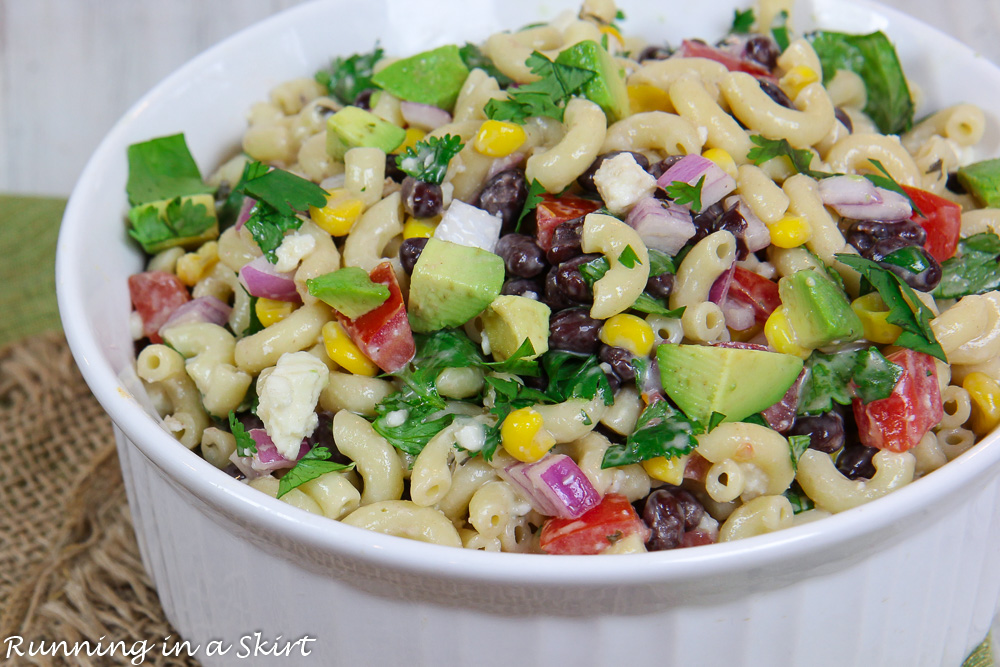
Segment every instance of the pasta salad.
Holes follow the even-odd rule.
[[[181,135],[155,138],[129,147],[129,233],[148,255],[146,270],[129,278],[138,371],[170,434],[220,469],[289,504],[355,526],[444,545],[494,551],[576,554],[630,553],[688,547],[758,535],[844,511],[889,493],[962,454],[1000,422],[1000,161],[970,158],[987,125],[982,109],[960,103],[915,121],[914,95],[891,42],[882,32],[854,35],[820,30],[798,36],[790,27],[791,2],[770,0],[734,14],[730,31],[711,44],[696,38],[651,45],[621,32],[628,19],[608,0],[586,0],[578,13],[470,42],[394,58],[381,48],[336,59],[311,77],[284,82],[250,110],[241,153],[204,180]]]

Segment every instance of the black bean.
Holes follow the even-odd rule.
[[[544,294],[544,289],[537,281],[533,280],[519,278],[506,281],[501,290],[501,295],[521,296],[535,300],[540,301]]]
[[[746,221],[739,211],[738,206],[734,206],[726,210],[722,204],[717,202],[692,218],[697,232],[688,243],[696,243],[716,231],[725,230],[733,234],[737,247],[737,260],[745,260],[749,253],[745,238],[747,225]]]
[[[366,110],[371,110],[371,101],[372,95],[376,92],[376,88],[366,88],[357,94],[352,104],[354,106]]]
[[[568,260],[582,253],[582,232],[584,221],[584,216],[576,219],[561,223],[555,229],[552,236],[550,249],[546,253],[547,258],[550,263],[555,265]]]
[[[762,35],[758,35],[748,39],[744,48],[743,58],[755,62],[772,71],[777,65],[777,60],[780,54],[776,44],[772,39]]]
[[[590,354],[597,351],[599,344],[598,334],[604,322],[590,317],[586,308],[570,308],[553,313],[550,319],[550,325],[549,348]]]
[[[570,300],[579,303],[590,303],[593,299],[591,288],[584,279],[579,270],[580,265],[597,259],[601,255],[593,254],[586,254],[575,257],[560,264],[556,268],[556,285]]]
[[[672,488],[671,491],[681,507],[684,517],[686,530],[692,530],[698,527],[701,522],[705,512],[704,508],[701,504],[691,493],[686,490],[678,488]]]
[[[845,440],[844,420],[838,412],[829,412],[821,415],[798,417],[786,435],[810,435],[810,448],[826,453],[832,453],[844,446]]]
[[[405,211],[410,215],[416,218],[430,218],[439,214],[442,210],[443,200],[442,190],[440,185],[418,180],[408,175],[402,182],[401,194]]]
[[[557,267],[552,267],[546,275],[544,282],[544,292],[542,300],[549,307],[552,312],[558,311],[578,305],[569,299],[558,283],[558,271]]]
[[[794,107],[792,100],[788,96],[778,85],[772,82],[760,79],[759,83],[761,90],[765,92],[774,102],[785,108],[793,109]]]
[[[639,53],[638,62],[642,62],[646,60],[664,60],[668,58],[673,54],[673,50],[668,47],[670,46],[648,46]]]
[[[870,479],[876,474],[872,459],[879,449],[858,444],[853,445],[846,445],[838,456],[836,466],[841,473],[852,480],[860,478]]]
[[[642,514],[642,518],[651,531],[650,539],[646,542],[647,549],[651,551],[666,550],[677,548],[681,544],[685,530],[685,520],[684,513],[676,497],[666,489],[656,489],[646,499]]]
[[[906,242],[896,247],[921,246],[926,242],[926,231],[918,224],[909,219],[895,222],[871,221],[854,221],[849,226],[846,235],[846,240],[864,256],[870,258],[869,254],[877,241],[888,239],[898,239]]]
[[[646,171],[649,167],[649,161],[645,156],[639,153],[629,151],[617,150],[599,155],[592,163],[577,179],[577,183],[585,190],[592,192],[598,192],[594,180],[594,176],[606,160],[610,159],[624,153],[630,153],[638,164]]]
[[[399,250],[400,263],[407,274],[412,274],[413,269],[428,240],[427,238],[418,237],[404,240],[401,244]]]
[[[942,270],[940,264],[923,247],[915,246],[899,245],[901,241],[894,239],[884,239],[878,241],[873,245],[868,254],[870,259],[879,263],[882,267],[891,271],[898,276],[912,288],[919,291],[930,292],[940,283],[942,276]],[[905,258],[894,257],[892,262],[884,259],[898,250],[906,250]],[[900,265],[900,259],[904,259],[909,262],[906,266]]]
[[[407,174],[400,169],[396,161],[397,155],[393,154],[387,154],[386,157],[385,176],[398,183],[402,183],[407,176]]]
[[[610,346],[602,343],[599,350],[598,354],[601,361],[609,364],[615,376],[623,382],[631,382],[635,380],[635,370],[631,362],[634,357],[632,353],[623,348]]]
[[[493,215],[499,214],[502,219],[502,234],[512,231],[524,207],[528,192],[528,187],[523,170],[514,168],[498,173],[485,183],[476,201],[475,205]]]
[[[946,188],[951,192],[957,194],[967,194],[967,190],[962,182],[958,178],[957,172],[949,172],[946,183]]]
[[[853,133],[853,123],[850,117],[843,109],[839,107],[835,107],[834,111],[836,120],[837,119],[845,126],[849,133]]]
[[[530,278],[540,275],[546,268],[545,252],[537,245],[532,237],[521,234],[512,233],[502,236],[499,240],[494,251],[498,255],[504,260],[506,271],[510,275],[522,278]]]
[[[675,283],[675,275],[667,272],[655,276],[651,276],[647,281],[645,291],[658,299],[665,300],[669,298]]]

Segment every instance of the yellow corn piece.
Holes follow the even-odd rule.
[[[667,92],[660,88],[649,84],[627,85],[627,91],[631,112],[635,113],[655,111],[674,112],[674,108]]]
[[[513,411],[506,417],[501,426],[501,441],[506,451],[517,460],[524,462],[533,462],[542,458],[555,444],[553,436],[544,428],[542,415],[529,406]]]
[[[787,318],[787,314],[785,306],[780,306],[773,311],[766,322],[764,328],[765,336],[770,346],[779,353],[788,354],[805,358],[809,356],[810,350],[799,345]]]
[[[394,154],[404,154],[408,148],[415,148],[416,144],[424,139],[427,133],[423,130],[414,127],[406,128],[405,138],[402,144],[393,151]]]
[[[655,341],[655,337],[652,327],[643,319],[631,314],[619,314],[613,316],[605,321],[599,333],[600,340],[611,347],[621,347],[638,356],[645,356],[649,354]]]
[[[607,34],[610,40],[612,38],[617,40],[619,47],[624,47],[624,39],[619,30],[614,25],[603,25],[598,29],[602,35]]]
[[[786,215],[776,222],[768,226],[772,244],[781,248],[794,248],[805,244],[812,236],[811,228],[806,220],[800,216]]]
[[[642,461],[641,464],[648,475],[654,479],[678,486],[682,484],[685,468],[690,455],[689,454],[678,457],[667,458],[662,456]]]
[[[962,382],[962,386],[969,394],[971,401],[971,415],[968,426],[978,437],[982,437],[994,429],[1000,422],[1000,385],[987,374],[980,372],[974,372],[967,375]]]
[[[727,174],[736,180],[738,174],[736,165],[731,155],[725,150],[717,148],[711,148],[703,152],[702,157],[710,160],[722,169]]]
[[[806,86],[812,83],[818,82],[820,78],[818,73],[810,67],[803,65],[797,65],[788,71],[779,81],[779,86],[790,98],[794,99],[801,91]]]
[[[364,210],[364,203],[345,188],[338,188],[328,192],[327,205],[321,208],[310,207],[310,218],[322,229],[333,236],[344,236],[349,233],[351,229]]]
[[[889,310],[877,292],[872,292],[854,300],[851,305],[852,309],[859,317],[863,325],[865,338],[875,343],[884,344],[892,344],[902,332],[901,328],[887,321]]]
[[[177,260],[175,269],[177,277],[187,286],[193,286],[207,275],[215,266],[218,261],[218,242],[210,241],[205,243],[196,251],[184,254]]]
[[[296,307],[295,303],[284,301],[274,300],[261,297],[257,299],[254,306],[256,315],[262,326],[267,327],[282,320],[294,311]]]
[[[404,240],[412,238],[428,238],[432,236],[439,221],[437,218],[423,219],[408,217],[403,227],[402,235]]]
[[[506,157],[522,146],[526,139],[525,131],[520,125],[506,121],[486,120],[481,126],[474,140],[474,148],[478,153],[491,157]]]
[[[357,346],[340,323],[335,321],[325,323],[321,330],[325,349],[330,359],[349,372],[358,375],[372,377],[379,373],[378,368]]]

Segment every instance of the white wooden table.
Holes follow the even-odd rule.
[[[67,195],[97,143],[129,106],[157,82],[206,47],[269,15],[303,0],[0,0],[0,192]],[[966,42],[1000,64],[1000,0],[885,0],[887,4],[909,13]]]

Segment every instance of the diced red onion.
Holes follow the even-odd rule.
[[[842,175],[824,179],[819,182],[819,195],[824,204],[834,208],[841,217],[860,220],[896,221],[907,219],[911,216],[912,212],[909,202],[906,197],[896,192],[876,186],[865,177],[854,175]]]
[[[744,331],[750,329],[755,323],[755,313],[752,305],[727,298],[721,302],[720,307],[725,317],[727,327],[736,331]]]
[[[735,270],[736,264],[734,262],[729,269],[722,273],[714,282],[710,289],[708,297],[709,301],[713,303],[720,304],[726,300]]]
[[[232,310],[230,306],[213,296],[205,296],[188,301],[173,311],[167,320],[160,328],[158,332],[162,336],[162,332],[171,327],[185,324],[206,322],[222,326],[226,324]]]
[[[788,431],[794,424],[800,397],[801,387],[804,381],[806,372],[804,368],[781,400],[762,411],[762,415],[772,429],[781,433]]]
[[[249,219],[257,200],[246,195],[243,200],[237,219],[234,226],[237,231],[241,229]]]
[[[401,114],[408,125],[428,131],[436,129],[451,122],[452,118],[451,114],[445,110],[435,106],[407,101],[402,101],[400,105]]]
[[[875,188],[882,201],[878,203],[856,205],[844,204],[838,205],[833,207],[841,217],[859,220],[875,220],[887,222],[894,222],[909,219],[913,213],[909,202],[906,197],[895,192],[881,188]]]
[[[297,291],[294,281],[294,273],[279,273],[264,255],[253,260],[241,268],[239,274],[239,281],[251,296],[289,302],[301,302],[301,297]]]
[[[434,233],[435,238],[466,246],[477,247],[489,252],[493,252],[499,239],[503,219],[484,210],[466,203],[459,200],[453,200],[444,214]]]
[[[626,217],[625,222],[634,228],[647,247],[659,250],[672,256],[677,254],[696,233],[690,210],[685,207],[651,197],[646,197],[635,204]]]
[[[244,475],[251,479],[262,477],[276,470],[291,468],[312,448],[306,439],[301,444],[298,454],[295,459],[288,459],[281,455],[264,428],[249,429],[246,433],[252,437],[256,445],[257,452],[251,456],[238,456],[235,452],[231,455],[230,459]]]
[[[520,166],[525,159],[525,154],[520,152],[515,152],[505,156],[494,160],[491,164],[485,180],[487,181],[498,174],[513,168]]]
[[[662,188],[667,188],[672,182],[682,182],[692,185],[696,185],[703,175],[705,179],[701,189],[701,202],[703,210],[714,204],[737,188],[735,180],[720,167],[710,160],[699,155],[691,154],[684,157],[673,165],[657,179],[657,185]]]
[[[861,205],[882,202],[874,184],[865,177],[857,175],[841,175],[823,179],[818,182],[819,195],[824,204],[832,206],[847,204]]]
[[[744,232],[744,241],[749,251],[754,252],[767,248],[771,242],[769,231],[766,226],[756,215],[740,195],[733,195],[725,200],[725,205],[727,209],[735,205],[746,223],[746,228]]]
[[[581,469],[568,455],[549,455],[534,463],[520,463],[509,466],[501,472],[501,476],[515,487],[530,503],[534,509],[544,515],[570,519],[577,518],[600,503],[601,497]]]

